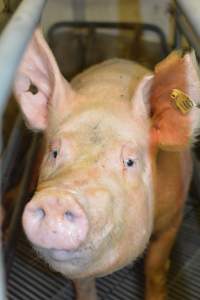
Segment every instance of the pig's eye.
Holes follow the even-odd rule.
[[[134,166],[136,161],[134,159],[130,158],[129,158],[125,160],[124,161],[124,165],[126,168],[130,168]]]
[[[49,155],[50,161],[54,161],[58,158],[60,151],[61,146],[61,142],[60,139],[56,139],[52,141],[51,142],[49,145]]]
[[[54,149],[55,150],[52,150],[51,154],[54,159],[56,159],[58,155],[58,150]]]
[[[137,164],[138,158],[138,154],[135,148],[135,145],[131,143],[126,143],[128,144],[123,145],[121,152],[121,160],[123,163],[124,170],[125,169],[135,169],[135,168]]]

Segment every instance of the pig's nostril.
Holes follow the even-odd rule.
[[[46,214],[44,210],[45,209],[39,208],[38,207],[35,211],[35,216],[36,214],[37,218],[42,219],[44,218]]]
[[[68,221],[73,222],[75,220],[76,216],[70,211],[66,211],[64,215],[64,216]]]

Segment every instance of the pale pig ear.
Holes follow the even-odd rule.
[[[200,126],[200,110],[195,107],[189,109],[187,113],[183,113],[173,105],[171,97],[173,89],[178,89],[181,95],[186,94],[197,106],[200,102],[200,82],[198,66],[196,60],[195,55],[193,51],[185,54],[179,51],[176,51],[171,54],[164,60],[156,66],[154,79],[151,90],[150,99],[152,115],[152,139],[157,142],[160,148],[174,151],[186,148],[190,143],[194,141],[195,137]]]
[[[14,88],[15,95],[27,122],[28,127],[35,130],[46,130],[49,116],[49,106],[52,110],[56,107],[57,114],[62,107],[62,101],[64,101],[64,95],[71,92],[70,86],[67,81],[63,78],[59,70],[55,59],[42,35],[41,31],[37,28],[23,58],[16,77]]]
[[[135,119],[144,119],[149,118],[151,109],[149,100],[152,84],[153,84],[154,76],[149,74],[143,77],[137,86],[132,99],[132,110],[134,118]]]

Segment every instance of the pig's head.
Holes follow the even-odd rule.
[[[15,94],[29,128],[44,131],[46,146],[37,188],[34,196],[26,206],[23,216],[23,225],[27,236],[37,250],[54,269],[72,278],[103,275],[113,271],[132,261],[142,253],[148,242],[153,228],[154,171],[156,152],[159,146],[166,147],[171,150],[187,147],[191,136],[197,126],[195,111],[184,117],[170,105],[169,94],[172,88],[180,88],[195,98],[199,89],[196,70],[192,55],[188,54],[182,57],[178,54],[172,55],[157,67],[154,76],[138,65],[122,60],[113,60],[94,67],[82,73],[69,84],[61,75],[54,58],[40,32],[37,30],[22,61],[15,83]]]

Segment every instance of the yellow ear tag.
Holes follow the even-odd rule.
[[[181,113],[186,114],[191,111],[192,108],[194,107],[198,107],[190,98],[190,97],[180,90],[178,89],[173,89],[170,95],[172,102],[179,111],[181,111]]]

